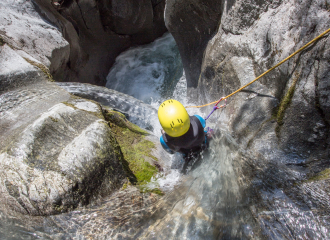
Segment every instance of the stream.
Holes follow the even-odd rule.
[[[201,153],[197,159],[185,166],[179,155],[174,155],[165,172],[164,176],[159,176],[150,183],[159,187],[168,194],[159,204],[172,207],[154,214],[153,218],[160,218],[156,221],[154,220],[145,225],[152,225],[140,236],[149,239],[231,239],[258,238],[254,232],[257,227],[247,204],[247,199],[243,199],[231,161],[239,155],[234,141],[229,135],[221,134],[220,129],[215,128],[215,133],[208,150]],[[150,45],[129,50],[119,56],[114,66],[107,77],[108,82],[106,86],[135,97],[149,104],[157,109],[161,102],[169,98],[175,98],[185,105],[193,105],[193,102],[187,102],[187,86],[178,51],[173,38],[170,34],[166,34]],[[154,135],[159,136],[161,127],[156,117],[151,123]],[[200,110],[189,108],[187,112],[191,115],[197,114],[205,116]],[[209,122],[208,126],[215,127],[215,123]],[[219,111],[212,119],[216,119]]]
[[[115,205],[109,202],[103,203],[101,207],[78,211],[51,217],[44,221],[44,227],[38,228],[33,232],[24,227],[23,223],[18,223],[14,220],[1,217],[0,234],[0,239],[87,239],[83,232],[90,231],[90,240],[95,236],[99,236],[93,239],[197,239],[327,239],[329,234],[322,221],[303,205],[298,205],[272,183],[264,183],[262,176],[254,181],[250,187],[244,187],[244,177],[236,174],[244,171],[242,163],[246,162],[248,155],[235,141],[217,119],[222,111],[218,111],[206,124],[214,129],[214,134],[208,149],[203,152],[186,166],[177,154],[172,156],[172,162],[168,163],[163,173],[152,180],[150,184],[158,186],[165,192],[165,196],[157,203],[156,209],[136,213],[131,223],[114,227],[110,226],[105,220],[97,225],[88,225],[88,220],[115,210]],[[160,103],[169,98],[174,98],[187,105],[187,93],[185,76],[177,47],[173,38],[170,34],[165,34],[163,37],[148,45],[130,49],[120,55],[107,78],[107,87],[132,96],[157,109]],[[148,120],[156,137],[160,135],[160,125],[156,116],[152,116]],[[197,109],[188,109],[190,115],[196,114],[207,115]],[[253,195],[257,189],[252,186],[258,186],[259,196]],[[139,125],[139,119],[134,122]],[[192,105],[199,103],[188,102]],[[274,173],[270,170],[269,175]],[[94,236],[93,230],[97,232]]]

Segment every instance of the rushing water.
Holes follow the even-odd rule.
[[[107,77],[107,82],[106,87],[125,93],[150,104],[153,99],[157,101],[162,98],[171,97],[178,81],[182,75],[183,69],[179,53],[173,37],[167,32],[163,37],[158,39],[152,43],[147,45],[130,49],[118,56],[115,63]]]
[[[144,202],[150,199],[140,201],[146,208],[136,207],[133,196],[140,198],[139,193],[129,195],[122,192],[114,196],[99,205],[44,219],[43,226],[33,227],[30,222],[27,227],[18,219],[8,219],[0,214],[0,239],[164,239],[310,239],[329,239],[329,235],[326,225],[329,221],[325,219],[320,219],[308,208],[291,200],[272,180],[276,177],[281,181],[281,177],[287,174],[286,170],[279,167],[270,165],[269,172],[265,172],[248,184],[244,182],[244,172],[250,171],[249,165],[244,165],[249,157],[240,147],[225,129],[220,129],[221,124],[215,119],[221,112],[220,110],[206,123],[216,131],[208,149],[186,165],[178,155],[174,155],[171,162],[167,163],[163,173],[155,178],[150,184],[161,188],[166,194],[155,206]],[[171,35],[167,34],[150,45],[131,49],[119,56],[116,63],[109,73],[107,86],[133,96],[149,104],[152,109],[157,108],[162,101],[168,98],[174,98],[186,105],[187,95],[186,81],[177,48]],[[155,135],[160,136],[160,125],[156,117],[147,118]],[[189,115],[198,114],[205,116],[199,110],[189,109]],[[122,219],[117,218],[124,215]],[[124,197],[128,195],[130,199]]]
[[[208,126],[214,127],[215,133],[207,151],[202,152],[199,157],[185,166],[177,155],[173,156],[166,175],[154,180],[167,194],[158,205],[161,210],[155,213],[149,222],[144,224],[145,231],[139,236],[148,239],[272,239],[329,239],[328,222],[315,216],[309,208],[300,202],[290,199],[285,192],[277,187],[284,179],[294,178],[295,172],[287,169],[286,166],[274,165],[268,162],[267,170],[262,173],[263,177],[255,177],[253,181],[248,184],[244,182],[244,172],[249,164],[263,160],[254,159],[240,147],[225,129],[220,129],[221,123],[216,119],[222,111],[218,111],[208,122]],[[120,56],[115,66],[108,75],[108,86],[136,97],[158,108],[160,102],[168,98],[172,97],[187,105],[186,79],[184,73],[178,82],[177,67],[172,63],[177,63],[181,70],[182,66],[177,60],[168,61],[168,56],[177,56],[177,50],[173,38],[168,35],[144,48],[133,49]],[[159,135],[160,126],[156,118],[152,123],[155,135]],[[196,109],[188,109],[189,114],[205,115]],[[174,72],[170,77],[162,77],[168,75],[168,69]],[[164,71],[164,73],[151,74],[156,71]],[[169,80],[175,74],[175,80]],[[170,48],[174,53],[167,52]],[[128,82],[131,86],[127,88]],[[235,175],[239,173],[243,176]]]
[[[148,223],[152,226],[142,235],[148,239],[212,239],[221,238],[225,239],[238,238],[255,238],[255,223],[246,203],[242,198],[232,164],[232,160],[238,153],[228,141],[235,142],[230,137],[221,135],[217,130],[208,150],[201,153],[200,157],[186,165],[178,154],[172,157],[172,162],[167,164],[165,174],[159,176],[150,183],[158,186],[169,195],[161,201],[161,204],[170,205],[172,209],[154,215],[153,222]],[[131,49],[118,57],[116,63],[109,73],[107,86],[119,91],[125,92],[158,108],[160,103],[168,98],[174,98],[187,105],[187,87],[186,80],[174,41],[172,35],[168,34],[148,46]],[[153,119],[152,123],[155,135],[160,135],[160,125],[157,119]],[[197,109],[187,109],[190,115],[196,114],[205,115]],[[170,80],[174,74],[168,74],[169,69],[175,74],[181,73],[180,78],[175,75],[175,80]],[[161,218],[156,222],[154,218]]]

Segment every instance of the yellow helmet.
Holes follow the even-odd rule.
[[[187,132],[189,130],[190,126],[190,121],[189,116],[186,110],[183,105],[179,102],[175,100],[171,99],[164,101],[160,106],[158,110],[158,116],[160,123],[164,130],[169,136],[173,137],[177,137],[181,136]]]

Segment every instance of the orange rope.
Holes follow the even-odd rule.
[[[262,77],[282,64],[297,54],[302,51],[310,45],[318,40],[328,33],[330,32],[330,28],[324,32],[317,37],[292,54],[265,72],[259,76],[249,83],[240,88],[234,92],[223,98],[222,99],[221,101],[226,99],[239,92],[243,89],[250,85],[261,78]],[[218,102],[218,100],[204,105],[196,106],[188,106],[185,108],[200,108],[205,107]]]

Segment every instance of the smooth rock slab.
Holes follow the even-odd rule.
[[[94,198],[108,194],[121,185],[123,180],[126,176],[122,166],[122,157],[121,152],[108,124],[104,119],[101,106],[97,103],[75,97],[70,98],[69,94],[52,83],[41,81],[41,82],[16,89],[1,95],[1,136],[2,143],[0,157],[0,188],[1,194],[0,201],[4,207],[9,205],[9,209],[32,215],[44,215],[58,213],[75,207],[79,204],[87,204]]]
[[[2,0],[0,3],[0,36],[5,42],[9,44],[23,56],[27,54],[29,55],[49,68],[51,65],[54,72],[64,67],[68,60],[70,49],[68,42],[62,37],[62,33],[58,29],[42,18],[36,10],[33,1],[18,0],[14,1],[8,0]]]
[[[14,50],[6,44],[0,47],[0,93],[10,90],[10,89],[29,84],[42,80],[41,73],[37,71],[35,67],[30,64],[24,59]]]
[[[95,101],[101,104],[112,108],[122,113],[126,116],[128,120],[142,128],[150,130],[153,129],[151,125],[152,121],[158,121],[157,116],[157,110],[151,106],[135,98],[125,94],[105,87],[101,87],[89,84],[79,83],[55,83],[59,86],[74,95]]]

